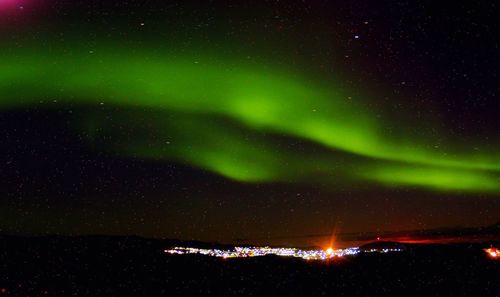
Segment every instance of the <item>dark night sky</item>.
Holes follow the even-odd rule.
[[[0,0],[0,60],[8,63],[0,73],[0,232],[12,234],[133,234],[141,236],[231,242],[237,239],[280,238],[279,242],[321,244],[324,238],[306,237],[312,234],[413,230],[443,227],[491,225],[500,219],[500,128],[499,74],[500,66],[498,19],[499,5],[492,1],[479,1],[442,6],[434,1],[295,1],[94,1]],[[317,108],[327,133],[309,124],[315,117],[303,114],[303,108]],[[263,99],[255,103],[247,94],[259,94]]]

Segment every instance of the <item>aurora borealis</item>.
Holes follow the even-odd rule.
[[[382,28],[374,15],[359,18],[357,25],[346,31],[342,25],[328,26],[318,21],[314,26],[341,37],[333,42],[329,73],[311,66],[305,50],[298,62],[294,61],[290,43],[298,33],[293,33],[272,51],[273,44],[263,39],[248,47],[237,38],[218,38],[226,33],[219,24],[214,32],[200,34],[188,25],[174,37],[153,37],[163,30],[175,32],[160,16],[147,10],[140,19],[126,13],[117,13],[105,22],[92,5],[86,6],[94,24],[82,25],[84,18],[73,20],[66,16],[50,21],[50,6],[42,1],[35,6],[44,13],[22,15],[19,11],[9,14],[10,21],[3,22],[0,49],[0,108],[3,114],[34,110],[50,115],[64,110],[65,129],[78,136],[80,149],[105,158],[155,163],[163,166],[178,164],[197,171],[208,172],[227,182],[244,187],[312,187],[329,195],[350,197],[345,192],[359,192],[371,197],[409,192],[438,197],[457,196],[473,201],[479,196],[493,202],[500,193],[500,144],[497,129],[486,128],[480,133],[456,134],[451,126],[463,117],[453,112],[428,112],[429,104],[415,105],[410,93],[391,90],[391,81],[364,79],[358,84],[350,83],[356,71],[348,72],[337,60],[350,58],[359,47],[344,55],[346,44],[361,43],[365,37]],[[436,86],[424,79],[418,81],[424,71],[415,68],[415,81],[428,95],[431,103],[442,99],[430,90]],[[43,28],[35,32],[33,24],[12,30],[12,24],[30,17]],[[255,20],[244,13],[236,17],[219,7],[220,19]],[[265,36],[266,29],[252,29],[244,32],[250,36]],[[56,8],[70,15],[76,7],[61,5]],[[124,34],[108,37],[111,24]],[[358,67],[370,70],[376,67],[360,62]],[[377,29],[364,32],[357,27],[373,26]],[[184,22],[195,24],[200,21],[194,17]],[[236,30],[248,30],[242,25],[234,25]],[[463,107],[469,101],[457,98]],[[391,101],[380,101],[391,93]],[[394,113],[390,104],[401,108]],[[397,85],[405,87],[407,78]],[[184,33],[190,42],[181,40]],[[181,5],[185,11],[190,4]],[[145,37],[138,30],[146,30]],[[56,25],[67,24],[67,29]],[[166,193],[155,193],[159,198]],[[319,60],[328,60],[327,54]]]
[[[499,190],[498,173],[500,164],[494,154],[478,154],[473,151],[461,155],[449,151],[428,149],[429,143],[419,143],[410,138],[399,137],[395,139],[385,136],[384,120],[372,117],[366,107],[348,100],[346,93],[296,75],[257,65],[233,64],[216,57],[201,58],[214,64],[201,64],[194,59],[182,58],[167,53],[154,56],[145,51],[122,48],[118,45],[110,45],[106,48],[97,47],[91,52],[45,51],[36,47],[25,53],[6,49],[2,75],[4,106],[45,105],[37,98],[61,98],[56,106],[68,104],[77,105],[108,105],[152,109],[176,120],[176,112],[193,117],[181,126],[180,144],[176,139],[169,143],[142,143],[134,139],[113,148],[118,153],[131,154],[141,157],[185,162],[243,182],[261,181],[270,182],[295,178],[299,180],[312,173],[335,173],[339,171],[349,180],[379,181],[391,185],[410,185],[442,190],[463,190],[483,192]],[[226,118],[248,130],[276,133],[308,141],[366,159],[355,165],[353,172],[349,172],[337,165],[339,161],[326,155],[319,159],[314,156],[284,155],[268,145],[269,140],[256,138],[246,143],[230,128],[210,123],[212,118]],[[173,126],[159,122],[154,123],[154,132],[168,138]],[[134,119],[130,119],[127,124],[133,126]],[[23,98],[35,98],[35,103]],[[70,47],[80,48],[77,44]]]

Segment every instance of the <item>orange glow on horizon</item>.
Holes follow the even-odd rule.
[[[483,250],[485,250],[485,251],[488,255],[489,256],[494,259],[498,259],[500,256],[500,250],[497,248],[488,248]]]
[[[337,233],[335,229],[332,233],[319,236],[308,240],[307,243],[312,246],[323,249],[325,251],[330,247],[334,249],[341,248],[346,248],[356,246],[360,246],[375,242],[396,242],[404,244],[441,244],[464,243],[483,243],[489,241],[496,241],[500,240],[499,236],[497,234],[475,235],[474,234],[470,235],[461,236],[442,234],[444,235],[424,235],[420,234],[394,235],[389,234],[385,235],[372,235],[357,239],[355,236],[345,235]],[[500,258],[500,254],[498,254],[496,258]]]

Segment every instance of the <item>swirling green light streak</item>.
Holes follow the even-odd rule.
[[[478,192],[500,192],[500,182],[497,177],[500,170],[500,161],[498,157],[486,154],[463,154],[447,151],[438,152],[422,139],[415,139],[411,136],[394,138],[384,134],[384,123],[365,107],[348,99],[347,91],[324,85],[293,73],[227,58],[214,56],[191,58],[187,56],[182,57],[171,51],[153,54],[157,51],[108,45],[95,48],[91,51],[78,51],[76,45],[70,49],[25,46],[23,50],[6,47],[0,49],[2,64],[0,68],[0,104],[5,108],[36,105],[56,99],[59,105],[114,105],[132,108],[149,108],[172,114],[176,113],[229,119],[251,131],[265,131],[302,139],[366,160],[366,165],[359,161],[350,169],[345,165],[340,171],[348,180],[369,180],[390,185],[416,186],[430,189]],[[224,127],[208,128],[207,122],[190,120],[194,127],[184,123],[179,131],[204,131],[204,133],[179,134],[183,140],[174,146],[168,146],[162,143],[148,144],[130,141],[114,148],[117,153],[160,159],[176,159],[240,181],[304,180],[310,173],[336,171],[342,161],[336,158],[307,156],[302,163],[300,155],[286,154],[265,144],[243,141],[239,135],[225,131]],[[154,128],[171,134],[172,124],[168,129],[157,123]]]

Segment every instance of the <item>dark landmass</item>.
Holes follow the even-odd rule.
[[[402,243],[449,243],[472,242],[500,241],[500,222],[489,226],[467,227],[453,227],[397,231],[363,232],[341,233],[335,234],[336,240],[344,246],[361,245],[365,243],[379,240],[386,241],[394,241]],[[237,238],[232,241],[236,242],[265,242],[287,239],[320,238],[332,238],[332,233],[312,234],[294,236],[251,238]]]
[[[271,256],[242,259],[224,259],[201,256],[167,256],[162,250],[173,245],[183,245],[213,247],[218,245],[195,242],[185,242],[170,240],[159,240],[131,237],[86,236],[76,237],[31,237],[1,236],[0,241],[0,295],[11,296],[260,296],[490,296],[500,296],[500,262],[487,257],[482,249],[499,242],[423,245],[377,242],[363,247],[404,246],[404,252],[381,254],[365,254],[329,262],[319,262]]]
[[[411,249],[411,245],[397,242],[385,241],[376,241],[374,242],[368,243],[361,246],[360,247],[360,251],[364,251],[372,249],[398,249],[406,251],[409,246]]]

